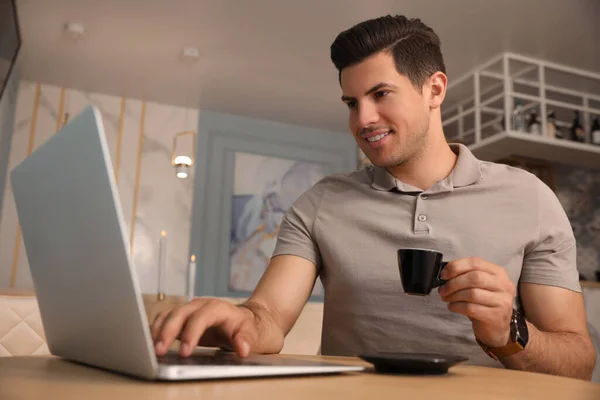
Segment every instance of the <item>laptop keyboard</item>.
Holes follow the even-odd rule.
[[[242,358],[234,354],[226,353],[204,354],[194,354],[189,357],[182,357],[175,353],[170,353],[157,358],[159,364],[168,365],[179,365],[202,366],[237,366],[260,365],[266,365],[257,362],[253,362]]]

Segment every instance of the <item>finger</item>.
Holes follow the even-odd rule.
[[[239,356],[243,357],[247,357],[250,353],[258,340],[258,332],[256,329],[256,324],[254,318],[245,318],[235,333],[233,339],[233,344],[236,352]]]
[[[161,355],[165,354],[181,331],[189,315],[199,308],[203,307],[205,303],[204,301],[192,301],[192,302],[172,310],[171,311],[163,322],[160,331],[157,336],[157,341],[155,345],[155,350],[157,355]]]
[[[245,318],[242,321],[235,333],[234,333],[232,342],[235,352],[241,357],[247,357],[250,353],[256,342],[258,337],[258,333],[253,320]]]
[[[470,257],[455,260],[448,263],[441,271],[440,276],[443,279],[448,280],[474,270],[482,271],[494,275],[499,272],[498,269],[504,270],[500,267],[487,261],[477,257]]]
[[[448,296],[442,296],[442,300],[450,303],[457,302],[464,302],[473,303],[490,307],[503,306],[503,296],[501,294],[484,289],[476,288],[470,288],[457,291]]]
[[[179,354],[184,357],[189,356],[200,341],[204,341],[202,337],[210,331],[213,340],[209,340],[211,345],[219,345],[214,338],[220,337],[227,341],[231,341],[233,331],[233,327],[228,327],[231,323],[231,313],[223,305],[216,303],[210,303],[190,314],[181,333],[180,338],[181,342]]]
[[[453,278],[444,283],[438,290],[438,293],[443,297],[447,297],[458,291],[473,288],[483,289],[496,292],[502,291],[498,280],[495,276],[483,271],[476,270],[468,272]]]
[[[170,310],[163,311],[157,314],[151,326],[151,334],[153,342],[154,342],[155,344],[158,339],[159,334],[162,328],[164,322],[168,316],[172,309],[168,309]]]

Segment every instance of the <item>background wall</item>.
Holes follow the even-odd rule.
[[[185,130],[197,130],[198,110],[80,91],[24,81],[19,83],[12,141],[8,162],[8,172],[32,151],[55,133],[65,121],[65,114],[75,115],[90,103],[98,106],[102,113],[112,161],[114,166],[122,205],[130,237],[133,256],[143,292],[155,293],[157,288],[157,274],[158,242],[161,230],[166,230],[168,238],[168,267],[169,271],[166,289],[167,293],[184,294],[187,265],[193,180],[193,174],[187,179],[176,179],[174,168],[170,165],[173,134]],[[4,189],[0,223],[0,287],[32,288],[32,283],[18,223],[10,182],[7,175]]]
[[[582,168],[575,168],[564,165],[557,165],[555,169],[556,193],[571,222],[577,241],[577,251],[578,267],[580,274],[588,280],[596,281],[595,272],[600,269],[600,171]]]

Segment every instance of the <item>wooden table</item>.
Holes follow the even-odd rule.
[[[71,399],[110,400],[131,399],[230,399],[259,400],[276,399],[355,399],[378,400],[386,398],[395,399],[436,399],[440,400],[497,399],[543,399],[600,400],[600,385],[585,381],[547,375],[499,369],[459,365],[452,368],[448,374],[440,376],[416,376],[375,374],[371,369],[366,372],[327,376],[270,378],[180,382],[147,382],[72,363],[50,356],[0,357],[0,400],[27,399],[66,400]],[[299,358],[333,361],[354,364],[363,362],[353,358],[303,356]]]

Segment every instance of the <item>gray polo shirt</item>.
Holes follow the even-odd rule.
[[[370,352],[429,352],[464,355],[470,358],[469,364],[501,366],[486,355],[476,343],[469,318],[450,312],[435,290],[428,296],[410,296],[403,293],[397,262],[397,248],[427,248],[441,251],[447,261],[465,257],[477,256],[503,267],[513,283],[526,282],[557,286],[581,292],[578,278],[575,241],[569,221],[554,193],[535,176],[523,170],[500,164],[480,161],[464,145],[452,144],[451,148],[459,155],[455,167],[449,176],[424,191],[399,181],[382,168],[369,166],[355,172],[326,177],[301,196],[287,212],[282,222],[274,255],[289,254],[306,258],[317,266],[325,290],[322,341],[322,353],[326,355],[353,355]]]

